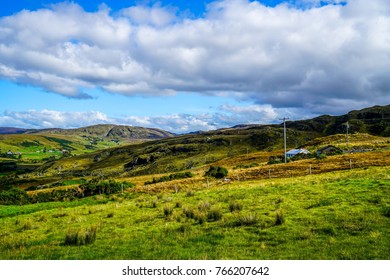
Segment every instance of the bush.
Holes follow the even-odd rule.
[[[176,173],[165,176],[158,178],[153,178],[153,180],[152,181],[148,181],[144,183],[146,185],[153,184],[161,182],[165,182],[174,180],[179,179],[190,178],[194,176],[194,174],[190,172],[184,172],[182,173]]]
[[[209,177],[213,177],[217,179],[221,179],[227,176],[228,172],[228,170],[226,168],[218,166],[210,166],[209,170],[205,173],[205,176]]]
[[[285,162],[284,161],[284,157],[282,156],[270,156],[268,162],[269,165],[273,164],[277,164]]]
[[[5,191],[1,191],[0,194],[0,204],[7,205],[22,205],[30,203],[30,198],[26,192],[25,191],[18,188],[12,188],[10,189]]]
[[[80,190],[81,189],[84,196],[91,196],[101,194],[110,194],[119,193],[123,190],[130,188],[134,186],[134,184],[126,182],[119,183],[112,180],[108,181],[105,181],[96,183],[92,181],[85,184],[79,186]]]

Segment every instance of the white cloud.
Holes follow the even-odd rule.
[[[158,27],[162,27],[167,25],[170,23],[174,22],[176,17],[174,11],[163,8],[157,5],[152,6],[154,7],[136,6],[130,7],[122,10],[121,14],[124,16],[129,18],[133,23],[141,25],[152,25]]]
[[[203,131],[214,130],[219,128],[230,127],[238,124],[259,123],[263,124],[267,123],[278,122],[278,117],[287,113],[289,117],[298,115],[281,110],[275,110],[269,105],[260,105],[238,106],[226,104],[219,107],[216,112],[212,113],[192,114],[169,114],[158,116],[131,116],[114,118],[98,111],[74,112],[64,112],[49,110],[32,110],[19,112],[7,111],[0,115],[0,126],[12,127],[33,128],[39,129],[44,128],[73,128],[97,124],[118,124],[147,127],[158,128],[172,132],[179,133],[184,133],[201,130]]]
[[[50,110],[43,110],[39,111],[35,110],[28,110],[30,111],[17,112],[7,111],[2,115],[0,115],[0,126],[30,128],[38,129],[47,128],[74,128],[103,123],[110,123],[115,120],[107,117],[104,113],[95,111],[83,112],[62,112]]]
[[[145,7],[141,6],[129,7],[114,17],[105,7],[96,12],[86,12],[76,4],[65,3],[37,11],[23,11],[12,16],[0,18],[0,78],[34,86],[69,97],[78,98],[89,98],[82,89],[95,87],[123,95],[163,95],[178,92],[196,92],[212,95],[228,94],[256,104],[269,104],[274,108],[299,108],[313,112],[324,113],[323,108],[331,108],[336,114],[353,108],[349,104],[363,105],[390,104],[390,85],[388,77],[390,70],[390,2],[386,0],[348,0],[346,5],[318,5],[318,0],[296,0],[297,6],[284,4],[269,8],[256,1],[238,0],[223,0],[210,4],[204,17],[195,19],[184,18],[178,19],[173,11],[161,6]],[[328,4],[337,4],[343,1],[327,0]],[[339,103],[346,107],[334,106]],[[306,9],[296,8],[305,5]]]

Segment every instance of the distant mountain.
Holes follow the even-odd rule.
[[[0,134],[19,134],[23,133],[27,131],[27,129],[11,127],[0,127]]]
[[[71,150],[63,145],[75,147],[71,152],[77,156],[62,159],[42,165],[37,171],[44,173],[50,176],[59,172],[70,178],[81,176],[94,176],[98,174],[110,174],[116,176],[124,173],[128,176],[133,176],[182,171],[238,156],[245,155],[250,160],[249,154],[261,151],[280,155],[284,145],[284,133],[283,124],[275,124],[271,125],[240,125],[233,128],[228,128],[192,134],[178,135],[172,138],[173,134],[156,129],[149,129],[123,126],[107,125],[100,125],[68,130],[52,129],[40,134],[33,134],[29,131],[28,137],[39,136],[57,143],[63,148]],[[390,136],[390,106],[376,106],[361,110],[353,111],[341,116],[334,116],[324,115],[309,120],[291,121],[287,123],[287,147],[292,148],[318,145],[318,138],[330,135],[337,134],[336,138],[345,133],[347,121],[349,125],[349,131],[352,135],[355,132],[365,132],[378,136]],[[99,149],[87,144],[77,149],[76,144],[71,144],[72,138],[80,138],[80,136],[99,137],[108,137],[114,139],[118,137],[130,137],[134,139],[151,138],[156,140],[150,141],[137,141],[128,145],[113,146],[103,149]],[[24,138],[19,136],[20,146],[34,145],[38,141],[43,144],[43,140],[35,139],[30,139],[28,143]],[[10,147],[4,146],[3,151],[8,151]],[[65,139],[52,139],[57,137],[62,137]],[[97,141],[97,146],[102,141]],[[89,153],[83,152],[90,149]],[[357,133],[352,137],[358,137]]]
[[[376,106],[359,110],[352,111],[344,115],[338,116],[323,115],[312,119],[306,120],[287,122],[287,128],[303,131],[317,132],[326,135],[331,135],[341,133],[345,133],[347,129],[347,123],[348,125],[348,129],[351,134],[356,132],[388,137],[390,134],[390,105],[386,106]]]
[[[323,115],[307,120],[290,121],[286,122],[288,128],[298,131],[315,133],[320,136],[332,135],[346,132],[346,126],[348,121],[348,128],[350,133],[358,132],[381,136],[390,136],[390,105],[384,106],[376,106],[359,110],[352,111],[344,115],[338,116]],[[28,129],[8,127],[0,127],[0,134],[50,134],[84,136],[89,136],[114,139],[116,138],[135,139],[159,139],[177,136],[177,135],[160,129],[131,126],[107,124],[103,124],[73,129],[63,129],[57,128],[36,130],[38,129]],[[240,124],[230,128],[223,128],[213,131],[197,131],[189,133],[189,135],[214,134],[231,134],[242,133],[246,130],[262,130],[268,128],[280,128],[282,124],[265,125],[255,124]]]
[[[170,137],[175,136],[175,134],[163,130],[152,128],[148,128],[132,126],[119,125],[105,124],[100,125],[96,125],[85,127],[73,129],[62,129],[58,128],[46,129],[26,129],[16,128],[0,127],[0,134],[53,134],[57,135],[80,136],[89,136],[103,138],[109,138],[113,139],[117,138],[134,139],[158,139]]]

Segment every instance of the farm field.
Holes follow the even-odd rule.
[[[390,166],[375,166],[288,178],[261,179],[227,183],[215,179],[208,188],[193,188],[156,190],[150,193],[132,189],[124,193],[108,196],[100,195],[72,201],[43,203],[20,206],[0,206],[0,259],[216,259],[390,259]]]

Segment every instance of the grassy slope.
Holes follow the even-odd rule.
[[[181,191],[177,193],[170,191],[155,194],[135,193],[114,196],[109,200],[103,197],[91,198],[74,202],[38,204],[20,207],[12,206],[0,206],[0,259],[7,259],[390,259],[390,222],[389,218],[390,196],[390,168],[386,166],[343,171],[285,179],[271,179],[224,184],[216,181],[210,188],[200,188],[192,193]],[[65,236],[70,231],[91,226],[98,225],[97,239],[94,244],[81,246],[63,246]],[[207,217],[208,213],[215,211],[222,213],[222,219],[217,221],[205,220],[201,223],[185,216],[183,212],[191,210],[197,217]],[[231,213],[228,208],[234,202],[243,206],[242,210]],[[275,223],[277,215],[282,215],[285,220],[280,226]],[[165,216],[164,209],[172,209],[172,214]]]
[[[209,164],[225,158],[246,154],[246,152],[252,153],[257,151],[281,149],[283,146],[283,128],[259,127],[261,128],[242,130],[230,130],[218,131],[197,135],[188,135],[133,145],[126,146],[99,151],[86,155],[81,155],[77,157],[64,159],[59,161],[47,168],[40,170],[48,176],[58,173],[58,170],[66,171],[68,170],[72,172],[81,170],[86,173],[92,173],[96,171],[101,174],[123,173],[125,165],[127,165],[138,160],[134,165],[127,168],[126,173],[130,176],[146,175],[156,173],[174,172],[204,165],[206,161]],[[319,134],[294,131],[290,131],[290,141],[289,145],[301,145],[306,142],[306,139],[315,139]],[[151,159],[147,164],[142,163],[141,160]]]
[[[105,149],[111,147],[117,146],[118,145],[110,141],[98,141],[95,145],[90,145],[90,140],[79,136],[75,136],[43,134],[38,135],[34,134],[12,134],[8,135],[0,135],[0,150],[4,153],[8,151],[15,153],[22,153],[22,160],[28,160],[35,159],[39,160],[46,157],[54,156],[58,158],[62,156],[61,150],[65,149],[76,155],[93,152],[97,150]],[[46,149],[46,153],[42,153],[44,149]],[[54,151],[52,153],[47,151],[52,150]]]

